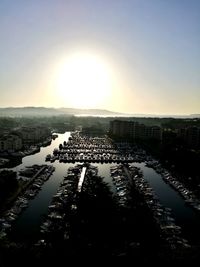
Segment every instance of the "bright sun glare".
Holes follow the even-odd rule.
[[[67,57],[61,66],[59,70],[57,81],[57,92],[60,94],[61,98],[67,98],[67,103],[70,103],[71,107],[84,108],[93,108],[102,106],[105,103],[111,92],[111,75],[110,71],[108,67],[98,56],[86,53],[76,53]]]

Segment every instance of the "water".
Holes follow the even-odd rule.
[[[49,205],[51,201],[52,197],[56,192],[59,186],[59,185],[67,171],[68,168],[74,164],[68,164],[60,163],[57,161],[53,163],[45,162],[45,158],[47,154],[52,154],[54,148],[58,148],[59,144],[67,141],[70,135],[70,132],[63,134],[58,134],[58,138],[52,141],[51,145],[47,147],[41,148],[40,152],[23,158],[22,163],[13,169],[17,171],[28,166],[35,164],[53,164],[55,168],[54,172],[47,182],[45,182],[38,194],[34,199],[29,201],[29,205],[27,209],[20,215],[15,224],[14,229],[14,236],[18,239],[27,239],[37,237],[38,230],[43,220],[43,216],[47,214]]]
[[[172,208],[172,214],[175,218],[176,224],[181,226],[183,230],[183,235],[190,240],[194,241],[198,241],[200,237],[199,222],[200,224],[200,217],[197,212],[190,207],[186,205],[184,200],[170,185],[165,183],[160,174],[156,173],[154,169],[146,167],[144,163],[136,163],[133,165],[142,169],[145,178],[153,189],[159,199],[160,203],[167,207]]]
[[[45,162],[45,158],[47,154],[52,154],[54,148],[58,148],[60,143],[67,141],[70,135],[70,131],[63,134],[58,134],[58,138],[52,141],[51,145],[47,147],[41,148],[40,152],[23,158],[22,163],[13,169],[18,171],[26,166],[29,166],[35,164],[52,164],[56,167],[55,171],[49,179],[42,187],[42,189],[34,199],[29,201],[29,206],[19,217],[16,222],[14,228],[14,234],[17,239],[27,239],[37,238],[37,234],[39,231],[39,226],[41,225],[44,215],[46,215],[48,211],[48,207],[61,182],[69,167],[75,165],[71,163],[60,163],[57,161],[50,163]],[[162,180],[162,177],[151,168],[146,167],[144,163],[135,163],[134,165],[142,169],[145,178],[154,190],[160,201],[165,206],[171,208],[177,225],[178,223],[183,229],[185,237],[194,241],[199,239],[200,235],[200,231],[198,226],[200,221],[199,217],[192,208],[186,206],[184,201],[180,195],[172,188]],[[110,174],[110,167],[114,165],[109,163],[105,164],[92,164],[98,167],[98,174],[103,177],[105,182],[109,185],[112,192],[116,192],[115,191]]]
[[[107,163],[105,164],[93,164],[93,165],[98,167],[98,175],[102,177],[104,177],[104,182],[106,182],[110,188],[111,192],[115,193],[116,191],[112,181],[112,179],[110,175],[110,167],[116,165],[111,163]]]
[[[72,163],[61,163],[58,161],[51,163],[45,161],[46,154],[52,154],[54,148],[58,148],[60,143],[67,141],[70,135],[70,132],[66,132],[65,134],[58,134],[58,138],[52,141],[51,145],[47,147],[41,148],[40,152],[33,155],[27,156],[22,159],[22,162],[23,163],[12,169],[17,171],[31,165],[36,164],[52,164],[56,168],[54,172],[47,182],[46,181],[42,187],[42,189],[34,199],[29,201],[28,207],[19,217],[16,221],[14,227],[13,235],[16,240],[22,240],[37,239],[37,235],[39,231],[39,228],[45,216],[48,212],[48,207],[51,203],[52,197],[57,191],[59,186],[62,181],[65,174],[66,174],[69,167],[75,165]],[[110,186],[111,191],[115,192],[110,175],[110,167],[114,164],[93,164],[98,167],[98,175],[104,177],[104,181]]]
[[[21,164],[16,167],[12,169],[14,170],[19,170],[25,167],[25,166],[29,166],[35,164],[47,164],[49,163],[45,162],[45,158],[47,154],[52,154],[54,149],[54,148],[58,148],[60,143],[62,143],[65,141],[67,141],[70,136],[70,132],[66,132],[65,134],[58,134],[58,139],[57,137],[54,141],[53,139],[51,144],[52,145],[50,145],[46,147],[42,147],[40,150],[40,152],[36,153],[37,154],[27,156],[22,159],[22,164]]]

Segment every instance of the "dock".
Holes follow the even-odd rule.
[[[88,167],[83,167],[82,170],[80,178],[78,184],[78,192],[81,192],[83,183],[84,181],[87,168]]]

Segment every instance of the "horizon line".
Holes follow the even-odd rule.
[[[0,107],[0,109],[19,108],[38,108],[55,109],[69,109],[86,110],[102,110],[114,113],[117,113],[126,116],[126,115],[129,116],[135,115],[140,116],[170,116],[168,117],[177,116],[191,116],[200,115],[200,111],[199,113],[181,114],[173,114],[149,113],[129,113],[125,112],[113,111],[108,109],[100,108],[87,108],[69,107],[64,107],[42,106],[7,106],[5,107]]]

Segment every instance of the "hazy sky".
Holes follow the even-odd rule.
[[[0,107],[13,106],[79,107],[98,108],[104,108],[115,111],[134,113],[181,114],[200,113],[200,0],[194,0],[42,0],[0,0]],[[75,53],[97,57],[97,63],[87,62],[87,56],[78,61],[72,68],[68,63],[68,68],[62,68],[69,57]],[[75,87],[69,88],[71,84],[67,78],[63,80],[61,89],[58,81],[59,73],[63,73],[66,69],[66,77],[76,76]],[[88,71],[93,77],[98,69],[100,74],[92,82],[88,81]],[[84,93],[80,91],[88,86],[87,98],[84,102]],[[77,73],[70,73],[69,69],[77,69]],[[101,83],[100,80],[106,77],[105,82]],[[82,89],[77,87],[83,83]],[[109,82],[105,85],[107,77]],[[97,80],[98,85],[93,84]],[[92,93],[90,87],[94,87]],[[81,105],[81,101],[86,103]]]

